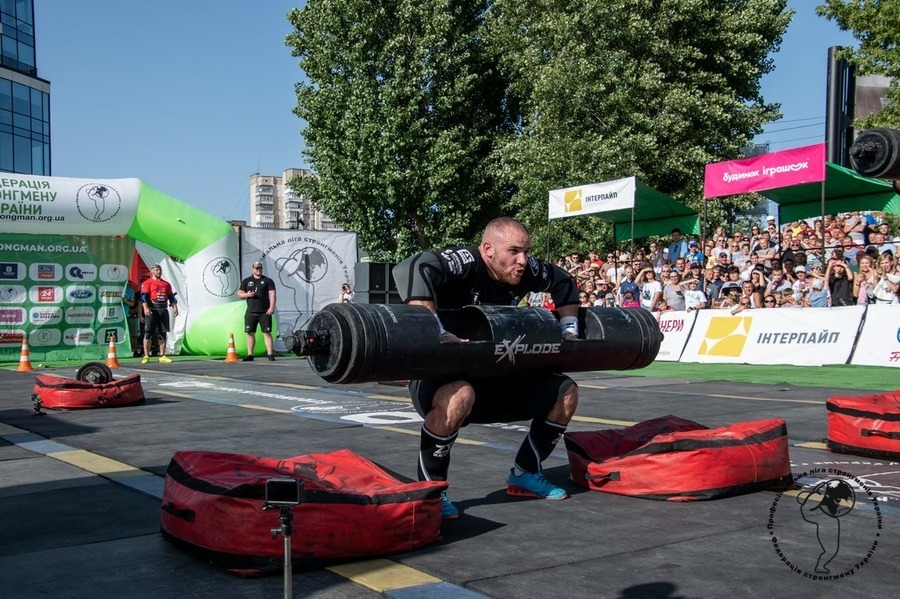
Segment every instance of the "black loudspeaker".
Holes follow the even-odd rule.
[[[356,292],[354,296],[354,302],[361,304],[401,304],[403,303],[399,295],[396,291],[390,292],[363,291],[359,292]]]
[[[355,294],[354,301],[358,303],[381,304],[397,304],[401,303],[391,272],[396,263],[380,262],[361,262],[354,265],[355,283]]]
[[[900,179],[900,131],[894,129],[874,128],[860,133],[849,150],[851,167],[863,176],[882,179]]]

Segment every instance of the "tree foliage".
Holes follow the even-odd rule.
[[[704,164],[737,157],[764,124],[780,116],[776,105],[766,104],[760,94],[760,77],[773,68],[770,53],[777,50],[792,13],[785,11],[785,0],[546,0],[524,3],[513,0],[498,0],[491,24],[513,82],[510,91],[518,97],[523,111],[518,130],[508,137],[500,152],[519,188],[514,204],[535,232],[544,228],[547,190],[632,176],[696,208],[701,208]],[[588,248],[610,229],[593,220],[569,219],[554,222],[554,247]],[[726,222],[730,208],[748,208],[750,200],[735,200],[729,203],[710,202],[714,222]]]
[[[295,30],[286,40],[309,80],[295,85],[299,103],[294,112],[308,123],[304,131],[308,158],[319,180],[305,181],[300,190],[312,193],[320,208],[344,228],[358,232],[365,248],[377,259],[401,259],[415,249],[469,241],[495,216],[510,193],[495,176],[495,138],[509,123],[504,103],[506,85],[483,38],[485,0],[309,0],[304,8],[287,15]]]
[[[400,258],[415,249],[475,239],[486,220],[501,213],[519,217],[530,227],[537,242],[547,234],[547,195],[549,190],[634,175],[646,183],[694,207],[700,207],[704,164],[736,157],[766,123],[779,117],[778,105],[766,104],[760,93],[760,78],[772,69],[771,53],[777,50],[791,16],[784,0],[423,0],[310,0],[305,8],[288,15],[296,30],[287,39],[309,82],[297,84],[297,114],[307,122],[304,134],[310,163],[320,178],[305,183],[328,214],[344,227],[359,231],[364,246],[379,256]],[[552,247],[583,250],[608,244],[612,233],[595,216],[554,221]],[[711,220],[723,222],[732,208],[745,208],[748,200],[711,201]]]
[[[840,55],[857,68],[857,74],[867,75],[880,74],[893,78],[887,94],[887,103],[880,114],[870,116],[857,123],[861,128],[880,126],[900,127],[900,0],[827,0],[817,8],[817,14],[835,21],[842,30],[851,32],[859,42],[859,48],[846,48]]]

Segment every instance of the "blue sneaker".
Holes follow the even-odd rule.
[[[562,500],[567,498],[568,494],[561,488],[554,485],[540,472],[535,473],[525,472],[517,477],[511,468],[507,482],[508,484],[507,495],[526,497],[532,497],[553,500]]]
[[[451,503],[447,497],[445,492],[442,492],[441,496],[442,498],[442,507],[441,514],[442,520],[453,520],[459,518],[459,512],[457,508]]]

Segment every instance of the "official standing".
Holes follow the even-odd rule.
[[[254,361],[255,335],[258,326],[263,335],[269,361],[275,361],[273,346],[272,327],[272,316],[274,312],[276,303],[276,293],[274,281],[270,278],[263,275],[263,264],[260,260],[252,264],[252,275],[242,280],[237,294],[239,298],[247,300],[247,309],[245,313],[245,333],[247,333],[247,354],[242,361]]]

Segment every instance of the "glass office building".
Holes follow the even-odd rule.
[[[36,62],[33,0],[0,0],[0,172],[8,172],[51,176],[50,127],[50,82],[38,78]]]

